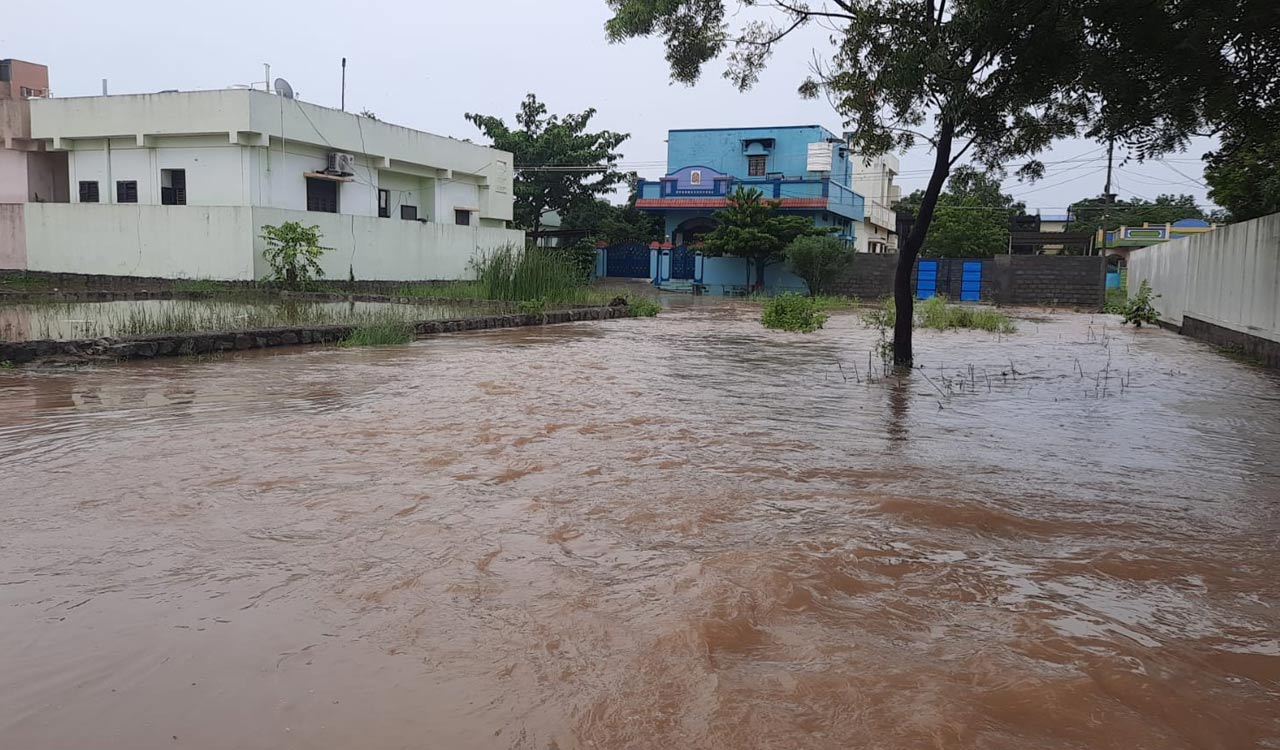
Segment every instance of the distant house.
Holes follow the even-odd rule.
[[[666,238],[675,245],[693,243],[716,226],[713,214],[726,206],[726,196],[741,184],[762,191],[766,199],[779,201],[784,212],[806,216],[817,225],[837,227],[836,237],[855,244],[865,213],[865,199],[851,188],[855,169],[843,140],[822,126],[801,126],[678,130],[668,131],[667,175],[656,181],[639,181],[637,208],[663,217]]]
[[[510,153],[373,119],[259,90],[228,89],[147,94],[32,99],[20,103],[29,106],[29,130],[18,144],[56,159],[58,168],[52,201],[1,207],[0,230],[8,223],[18,229],[0,233],[0,267],[20,263],[27,270],[115,275],[252,280],[264,276],[262,227],[292,221],[319,226],[329,250],[321,261],[329,278],[404,280],[461,278],[476,252],[508,243],[523,244],[524,233],[506,228],[513,212],[513,161]],[[3,185],[6,196],[15,186]]]

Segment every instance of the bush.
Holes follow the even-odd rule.
[[[1158,323],[1159,315],[1151,303],[1152,298],[1161,296],[1154,294],[1147,280],[1142,280],[1138,293],[1126,303],[1123,313],[1125,324],[1131,324],[1140,328],[1143,323],[1154,324]]]
[[[557,249],[534,248],[522,249],[508,245],[481,254],[471,261],[471,268],[475,272],[479,295],[483,299],[514,302],[542,300],[547,304],[576,303],[585,300],[588,279],[570,256]]]
[[[262,237],[266,242],[263,256],[272,270],[267,280],[282,284],[291,289],[304,288],[313,280],[325,277],[318,259],[329,249],[319,244],[322,237],[318,226],[305,226],[298,222],[287,222],[278,226],[264,225]]]
[[[536,300],[528,300],[522,301],[517,304],[517,310],[520,314],[533,315],[540,315],[545,313],[546,309],[546,300],[541,298]]]
[[[653,317],[659,314],[662,308],[660,304],[646,297],[628,297],[628,305],[633,316],[638,317]]]
[[[948,304],[945,297],[937,295],[915,305],[915,323],[917,327],[945,330],[956,328],[969,328],[1004,333],[1012,333],[1016,331],[1016,327],[1008,317],[994,309]]]
[[[388,320],[359,326],[346,338],[340,342],[341,346],[351,347],[358,346],[376,346],[397,345],[410,342],[416,337],[413,325],[409,323]]]
[[[823,327],[828,317],[817,310],[817,306],[811,298],[794,293],[786,293],[769,299],[765,304],[762,319],[763,325],[768,328],[809,333]]]
[[[853,250],[838,239],[828,236],[806,236],[795,239],[786,249],[786,257],[794,272],[804,280],[808,286],[810,294],[817,296],[827,293],[829,286],[839,278],[849,267],[853,256]]]

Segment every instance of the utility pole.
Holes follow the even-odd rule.
[[[1103,196],[1104,200],[1104,207],[1101,228],[1101,235],[1102,245],[1101,254],[1105,254],[1105,247],[1106,225],[1109,220],[1111,206],[1114,202],[1115,196],[1112,192],[1112,172],[1114,145],[1114,137],[1110,137],[1108,141],[1107,160],[1107,173]]]

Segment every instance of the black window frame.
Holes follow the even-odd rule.
[[[100,203],[100,197],[99,182],[95,180],[93,181],[79,181],[78,188],[79,198],[79,202],[84,203]]]
[[[418,207],[414,205],[402,204],[400,207],[400,218],[403,220],[418,220]]]
[[[378,218],[391,218],[391,209],[390,190],[378,188]]]
[[[467,209],[455,209],[455,224],[461,226],[471,226],[471,211]]]
[[[747,158],[747,177],[764,177],[767,173],[767,155],[749,155]]]
[[[306,210],[310,212],[339,213],[340,200],[339,195],[338,182],[330,180],[306,177]],[[332,199],[327,195],[321,195],[319,193],[332,191]]]
[[[116,202],[119,204],[136,204],[139,202],[138,197],[138,187],[137,180],[116,180]]]
[[[187,205],[187,193],[185,176],[186,168],[167,168],[161,170],[161,205]],[[170,184],[167,188],[164,184],[166,171],[168,174]]]

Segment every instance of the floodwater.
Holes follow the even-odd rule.
[[[748,305],[687,305],[657,318],[444,336],[398,348],[247,353],[204,362],[155,361],[75,371],[0,371],[0,748],[84,748],[984,748],[1280,748],[1280,378],[1163,330],[1119,330],[1113,317],[1049,313],[1002,339],[980,332],[917,333],[923,370],[903,379],[864,381],[875,333],[845,314],[811,337],[762,331]]]
[[[261,327],[353,323],[390,318],[407,321],[448,319],[493,314],[502,308],[497,305],[406,304],[349,301],[333,302],[299,301],[246,297],[242,300],[229,301],[220,299],[124,300],[100,302],[44,302],[0,305],[0,340],[21,341],[40,339],[64,340],[176,331],[222,331]]]

